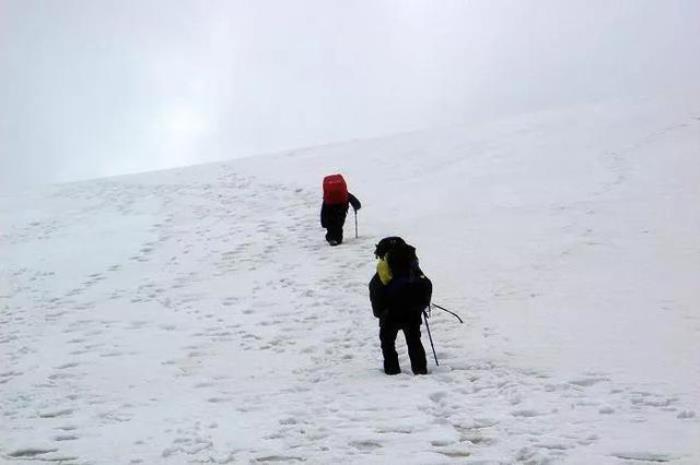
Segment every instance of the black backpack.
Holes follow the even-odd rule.
[[[392,276],[402,276],[412,278],[416,278],[425,277],[419,266],[419,260],[417,256],[415,247],[408,244],[401,237],[395,236],[391,236],[383,239],[376,244],[375,253],[376,258],[385,260],[391,272]]]
[[[418,260],[415,247],[404,243],[402,244],[397,244],[388,251],[386,255],[386,260],[393,277],[419,278],[422,274],[418,265]]]
[[[401,237],[395,236],[391,236],[382,239],[376,244],[374,253],[376,258],[381,259],[385,257],[385,256],[390,250],[399,245],[406,245],[406,243]]]
[[[386,253],[386,259],[393,277],[386,287],[389,310],[392,319],[396,321],[420,321],[421,314],[429,304],[432,296],[432,283],[423,273],[418,264],[418,259],[416,255],[416,250],[412,245],[405,244],[398,244]]]
[[[390,318],[395,321],[416,320],[420,321],[421,312],[430,302],[432,291],[432,283],[423,273],[419,266],[415,247],[408,244],[401,237],[391,236],[383,239],[376,244],[375,253],[376,258],[384,260],[393,275],[392,280],[385,285],[380,278],[378,272],[369,283],[370,297],[374,316],[380,318],[385,317],[389,314],[383,313],[392,306],[395,312]]]

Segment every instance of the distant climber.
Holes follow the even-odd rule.
[[[383,239],[376,245],[375,256],[378,260],[377,271],[369,283],[370,299],[374,316],[379,318],[379,335],[384,362],[384,370],[386,374],[393,375],[401,372],[395,342],[398,332],[403,331],[407,346],[412,370],[414,374],[427,374],[426,354],[421,341],[420,327],[422,323],[421,316],[430,303],[432,295],[432,283],[423,273],[419,266],[414,247],[410,246],[401,237],[388,237]]]
[[[356,213],[361,207],[361,203],[355,196],[348,192],[346,183],[341,174],[333,174],[325,177],[323,181],[323,201],[321,211],[321,226],[327,229],[326,239],[331,246],[335,246],[341,244],[343,240],[343,228],[349,207],[350,205]]]

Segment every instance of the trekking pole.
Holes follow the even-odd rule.
[[[358,210],[354,209],[355,223],[355,238],[358,238],[358,224],[357,215],[357,211]]]
[[[425,310],[423,311],[424,319],[430,342],[436,364],[436,366],[439,366],[438,358],[437,358],[429,326],[428,321],[427,312],[426,314]]]
[[[459,315],[437,304],[433,303],[431,303],[431,305],[448,313],[456,317],[459,321],[459,322],[463,324],[464,323],[462,319],[459,316]]]

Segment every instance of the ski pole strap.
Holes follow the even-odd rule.
[[[459,322],[463,324],[464,323],[463,321],[458,314],[447,309],[437,304],[433,303],[431,303],[431,305],[452,315],[456,317],[459,321]]]

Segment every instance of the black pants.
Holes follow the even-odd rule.
[[[397,374],[401,372],[397,353],[395,347],[396,338],[399,330],[403,330],[408,350],[412,370],[414,374],[427,374],[427,368],[426,355],[421,340],[420,323],[416,324],[398,324],[386,322],[380,327],[379,335],[384,361],[384,370],[386,374]]]
[[[343,237],[343,224],[341,223],[339,224],[332,224],[328,226],[326,235],[325,237],[328,242],[334,241],[338,244],[342,243]]]
[[[321,223],[322,227],[326,228],[327,232],[325,237],[328,242],[334,241],[338,244],[342,243],[343,239],[343,227],[346,219],[348,208],[348,204],[330,205],[323,204],[321,212]]]

